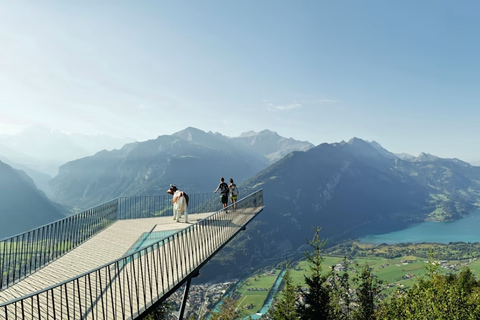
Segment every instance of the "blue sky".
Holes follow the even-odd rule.
[[[378,142],[389,151],[417,155],[421,152],[469,161],[480,160],[479,140],[480,100],[480,1],[374,1],[253,1],[14,1],[0,0],[0,133],[11,133],[33,123],[62,131],[128,137],[145,140],[176,132],[189,126],[233,136],[252,130],[272,130],[283,136],[311,142],[315,144],[337,142],[355,137]]]

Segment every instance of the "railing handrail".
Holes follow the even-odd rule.
[[[135,258],[134,256],[139,254],[141,252],[157,245],[161,242],[165,241],[165,239],[174,238],[178,233],[187,231],[194,227],[194,225],[191,225],[153,243],[146,247],[142,247],[137,250],[126,256],[123,256],[115,260],[111,261],[93,269],[71,278],[54,285],[48,287],[30,294],[23,296],[0,305],[0,307],[24,299],[26,299],[37,294],[57,287],[65,284],[74,280],[95,272],[106,267],[119,262],[123,260]],[[257,193],[262,192],[262,188],[237,201],[237,205],[240,205],[243,200],[247,199],[252,196],[256,195]],[[222,213],[225,209],[220,209],[208,216],[199,221],[202,221],[214,216]]]
[[[117,201],[121,197],[118,197],[111,200],[107,201],[103,203],[86,210],[66,216],[66,217],[59,219],[53,221],[39,226],[28,230],[23,232],[18,233],[14,235],[5,237],[1,240],[0,239],[0,243],[10,240],[10,239],[19,237],[37,230],[48,227],[67,220],[70,218],[86,213],[86,212],[103,206],[112,202]]]
[[[172,215],[171,195],[142,195],[127,197],[119,197],[84,211],[52,222],[5,239],[0,242],[0,291],[6,288],[47,265],[84,242],[116,221],[124,219],[131,219],[153,217],[158,209],[167,213],[161,215]],[[199,204],[204,204],[214,200],[213,193],[197,193],[190,196],[189,212],[194,213]],[[140,210],[136,207],[140,203]]]
[[[40,229],[48,227],[67,220],[72,217],[79,216],[89,211],[94,210],[103,206],[110,203],[123,199],[141,197],[159,197],[172,198],[168,195],[137,195],[135,196],[123,196],[115,198],[111,200],[107,201],[88,209],[82,211],[54,221],[41,225],[35,228],[30,229],[26,231],[15,234],[11,236],[7,236],[0,240],[0,243],[5,242],[13,238],[16,238],[32,232]],[[194,193],[191,195],[206,194],[211,194],[209,193]]]
[[[5,319],[10,319],[27,312],[33,317],[37,317],[46,312],[48,318],[85,318],[110,319],[110,316],[132,319],[139,316],[167,297],[186,281],[241,230],[263,209],[263,191],[261,189],[237,201],[237,211],[227,214],[218,210],[196,223],[189,226],[134,252],[77,276],[40,290],[0,304],[0,317],[5,314]],[[81,288],[88,293],[80,295]],[[216,197],[216,202],[221,205]]]

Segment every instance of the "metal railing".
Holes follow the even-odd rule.
[[[69,217],[54,222],[15,236],[5,239],[0,242],[0,291],[10,286],[26,276],[36,271],[74,248],[113,223],[116,219],[118,204],[118,200],[113,200],[104,204]]]
[[[117,220],[145,218],[164,216],[169,216],[173,215],[172,195],[162,195],[160,196],[144,196],[124,197],[118,198],[118,209]],[[201,193],[189,195],[188,213],[191,214],[209,212],[214,212],[218,210],[222,207],[217,195],[212,193]]]
[[[158,196],[145,196],[123,197],[115,199],[91,209],[82,212],[12,237],[0,241],[0,291],[10,286],[55,260],[84,242],[113,223],[118,220],[165,216],[172,215],[172,197],[168,194]],[[217,196],[212,193],[191,194],[190,197],[188,213],[214,212],[220,209],[221,205]]]
[[[166,298],[186,281],[243,228],[253,218],[263,209],[263,191],[259,190],[238,201],[236,210],[227,214],[221,210],[196,223],[145,248],[79,276],[43,290],[8,302],[0,305],[0,319],[134,319],[159,302]],[[128,208],[139,208],[137,201],[131,202],[126,202]],[[138,210],[140,216],[149,210]]]

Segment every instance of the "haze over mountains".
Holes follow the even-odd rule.
[[[119,139],[103,135],[68,134],[58,131],[52,130],[39,126],[30,126],[18,133],[9,135],[6,134],[0,135],[0,160],[11,163],[13,167],[23,166],[22,170],[27,166],[31,172],[36,171],[40,173],[47,174],[52,177],[57,174],[59,166],[69,161],[92,155],[97,152],[104,149],[110,150],[122,147],[124,144],[135,141],[130,138]]]
[[[235,178],[242,195],[263,187],[266,208],[245,231],[202,272],[213,275],[219,272],[234,272],[260,263],[264,260],[285,254],[285,250],[295,251],[303,245],[315,226],[323,227],[322,236],[337,241],[372,232],[373,225],[381,233],[415,222],[427,220],[442,221],[458,219],[477,209],[480,204],[480,169],[458,159],[443,159],[426,153],[415,156],[393,154],[377,143],[354,138],[349,141],[315,146],[309,143],[285,138],[267,130],[258,133],[250,132],[234,138],[192,128],[187,128],[177,133],[142,142],[128,143],[119,149],[101,152],[69,162],[60,167],[59,174],[49,181],[50,199],[64,205],[85,209],[120,196],[164,194],[169,184],[173,182],[189,193],[214,191],[220,177]]]

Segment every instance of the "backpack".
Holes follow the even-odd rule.
[[[238,190],[237,186],[234,184],[232,189],[231,192],[232,190],[232,195],[234,196],[238,196],[239,191]]]
[[[229,191],[229,189],[228,185],[224,182],[220,184],[221,195],[222,194],[228,195]]]

